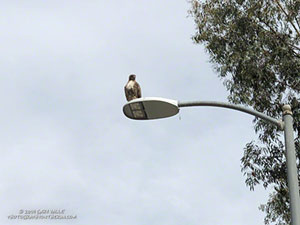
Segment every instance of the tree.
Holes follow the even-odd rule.
[[[300,93],[300,0],[190,0],[191,4],[190,13],[194,19],[196,26],[196,32],[193,37],[194,42],[204,45],[217,72],[229,92],[228,100],[233,103],[246,105],[275,118],[282,118],[282,105],[291,103],[294,116],[294,127],[296,134],[296,150],[298,159],[300,154],[300,143],[299,139],[300,133],[299,103]],[[275,127],[255,117],[254,122],[255,131],[258,135],[258,140],[249,142],[244,149],[244,155],[241,160],[242,166],[242,171],[246,178],[245,183],[252,191],[256,185],[261,184],[266,188],[271,186],[273,190],[267,203],[258,207],[266,213],[265,224],[274,223],[278,225],[290,223],[289,205],[284,148],[282,141],[282,132]],[[298,161],[298,172],[300,166]]]

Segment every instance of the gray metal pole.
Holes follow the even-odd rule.
[[[284,133],[286,153],[287,168],[287,172],[289,191],[290,202],[291,218],[292,225],[300,225],[300,204],[299,191],[298,174],[296,160],[296,156],[294,140],[293,127],[293,120],[292,113],[290,105],[284,105],[283,108],[284,129]]]

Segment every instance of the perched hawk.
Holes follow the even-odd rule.
[[[127,101],[130,101],[137,98],[141,98],[141,89],[139,85],[135,80],[136,79],[136,75],[133,74],[129,76],[129,79],[127,83],[124,88]]]

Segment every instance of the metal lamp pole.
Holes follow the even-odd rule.
[[[285,143],[286,153],[287,168],[287,172],[289,191],[290,203],[291,217],[292,225],[300,225],[300,209],[299,190],[299,186],[296,160],[296,156],[294,140],[293,127],[293,120],[291,108],[288,104],[283,107],[284,130]]]
[[[287,174],[289,191],[290,203],[291,219],[292,225],[300,225],[300,203],[299,190],[298,173],[296,161],[296,156],[294,139],[293,128],[293,119],[290,105],[283,105],[283,121],[276,119],[257,111],[238,105],[228,103],[212,101],[197,101],[179,102],[174,100],[151,97],[149,98],[142,98],[133,100],[124,105],[123,110],[124,114],[131,119],[142,120],[158,119],[168,117],[175,115],[179,112],[179,108],[183,107],[202,106],[210,106],[227,108],[244,112],[260,118],[277,126],[279,129],[284,131],[285,145],[285,150],[287,165]]]

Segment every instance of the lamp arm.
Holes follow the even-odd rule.
[[[263,113],[257,111],[240,105],[236,105],[228,103],[223,102],[211,101],[178,101],[178,106],[179,108],[183,107],[202,106],[209,106],[218,107],[227,108],[243,112],[247,113],[260,118],[271,123],[275,125],[281,130],[285,129],[284,128],[284,123],[280,120],[278,120]]]

